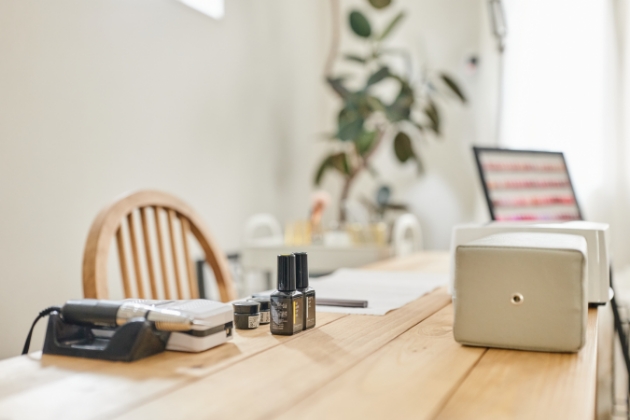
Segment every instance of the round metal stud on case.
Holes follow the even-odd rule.
[[[515,305],[519,305],[523,303],[524,298],[522,294],[518,293],[514,293],[511,298],[511,303]]]

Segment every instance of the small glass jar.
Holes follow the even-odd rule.
[[[248,300],[244,301],[233,302],[234,314],[234,324],[236,329],[254,329],[258,327],[260,323],[260,303],[253,300]]]
[[[265,324],[269,324],[271,320],[270,313],[270,296],[266,295],[259,295],[257,296],[253,296],[250,300],[258,302],[260,305],[260,323],[261,325]]]

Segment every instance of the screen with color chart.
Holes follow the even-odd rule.
[[[475,154],[481,179],[492,219],[499,221],[557,221],[582,220],[581,213],[575,195],[563,154],[559,152],[547,152],[473,147]]]

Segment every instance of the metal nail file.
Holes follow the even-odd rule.
[[[368,300],[341,299],[329,298],[321,298],[319,296],[316,300],[316,305],[321,306],[330,306],[345,307],[364,308],[368,308]]]

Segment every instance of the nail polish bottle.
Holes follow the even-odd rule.
[[[304,311],[304,329],[313,328],[316,324],[316,301],[315,290],[311,287],[309,287],[309,281],[308,260],[307,253],[303,252],[299,253],[294,253],[296,260],[296,287],[304,296],[304,305],[303,303]]]
[[[304,302],[302,293],[296,290],[296,282],[295,259],[295,255],[278,255],[278,288],[275,292],[271,294],[271,320],[270,329],[272,334],[283,335],[292,335],[303,330],[304,323],[303,316],[303,306]]]

